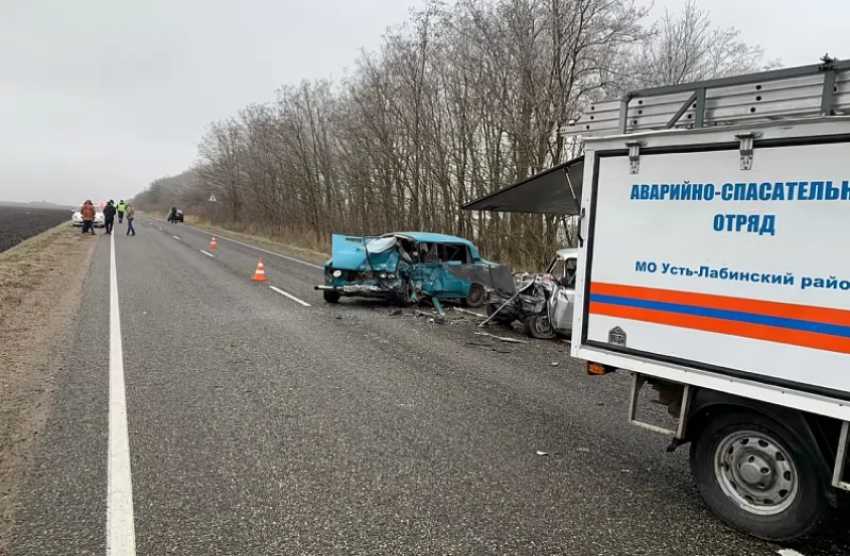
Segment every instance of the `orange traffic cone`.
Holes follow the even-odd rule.
[[[264,269],[264,264],[262,258],[260,258],[254,275],[252,280],[256,282],[266,282],[267,280]]]
[[[216,237],[213,235],[210,242],[209,249],[217,249]]]

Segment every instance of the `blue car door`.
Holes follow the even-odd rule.
[[[469,293],[470,283],[460,278],[445,267],[448,266],[457,266],[471,263],[471,255],[468,248],[465,244],[453,243],[439,244],[438,252],[440,261],[439,284],[439,289],[444,297],[465,298]]]
[[[439,269],[439,262],[436,244],[424,242],[418,242],[415,247],[415,255],[411,272],[411,276],[414,287],[419,290],[428,295],[433,295],[434,289],[434,285]]]

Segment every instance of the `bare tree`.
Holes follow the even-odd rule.
[[[699,9],[695,0],[689,0],[678,18],[666,10],[664,17],[650,29],[650,33],[630,59],[626,81],[634,88],[652,87],[678,84],[753,72],[779,66],[779,61],[765,62],[763,48],[749,45],[741,40],[739,31],[733,28],[721,28],[713,25],[708,11]]]
[[[391,230],[417,229],[457,234],[475,240],[487,256],[529,270],[544,264],[554,249],[573,240],[574,233],[561,218],[532,215],[469,213],[459,209],[462,204],[578,154],[577,145],[558,135],[559,126],[578,115],[587,104],[628,87],[675,83],[751,70],[763,66],[761,50],[741,42],[737,31],[713,27],[707,14],[691,2],[679,18],[668,14],[652,28],[642,24],[649,12],[629,0],[458,0],[450,5],[432,0],[404,24],[388,31],[379,52],[362,55],[352,76],[339,83],[317,81],[282,87],[273,102],[248,106],[228,120],[211,125],[200,144],[196,167],[178,179],[157,180],[137,200],[142,207],[160,208],[171,203],[184,203],[187,210],[220,224],[280,238],[287,242],[325,250],[332,233],[375,234]],[[220,202],[206,202],[212,193]]]

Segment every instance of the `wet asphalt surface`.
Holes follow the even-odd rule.
[[[539,342],[496,326],[487,331],[528,341],[517,345],[475,335],[477,325],[464,314],[450,313],[445,325],[386,305],[345,300],[337,306],[326,305],[313,287],[322,279],[319,269],[219,239],[217,250],[208,250],[209,234],[185,226],[137,219],[138,236],[115,238],[127,395],[137,554],[226,555],[507,555],[770,555],[787,548],[744,537],[717,521],[702,505],[687,468],[687,449],[666,455],[666,440],[625,423],[628,376],[589,377],[569,358],[565,342]],[[108,354],[108,239],[101,238],[86,286],[77,337],[60,367],[55,406],[36,453],[36,472],[26,487],[10,555],[105,554]],[[849,554],[846,526],[840,531],[792,548],[807,556]],[[250,282],[260,255],[264,258],[269,284]],[[270,284],[310,304],[308,308],[270,289]]]

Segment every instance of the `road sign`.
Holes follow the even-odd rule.
[[[216,198],[214,194],[209,198],[209,201],[214,202],[216,202]]]

